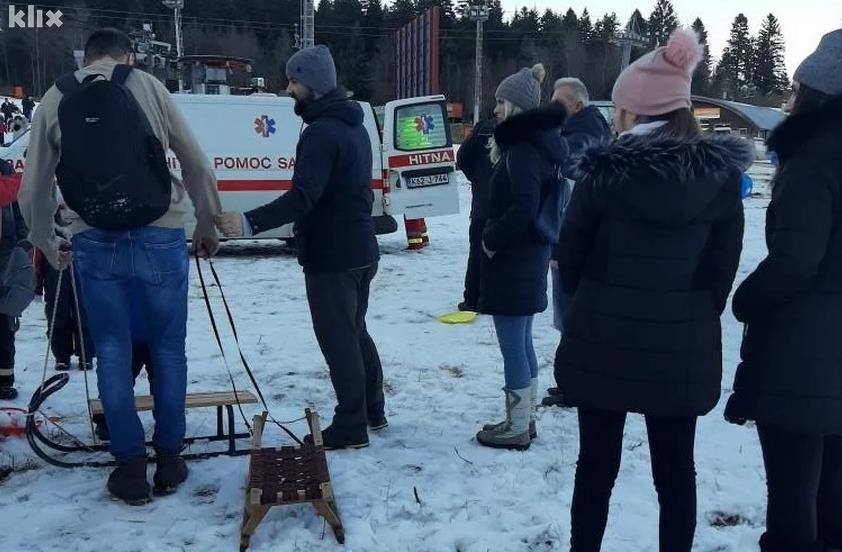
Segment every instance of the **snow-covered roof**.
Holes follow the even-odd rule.
[[[767,107],[761,107],[743,103],[713,98],[697,96],[693,96],[693,101],[698,101],[708,103],[727,110],[734,112],[743,118],[747,120],[761,131],[770,131],[777,127],[787,116],[781,110]]]

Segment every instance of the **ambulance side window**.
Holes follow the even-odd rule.
[[[452,145],[449,125],[447,120],[445,103],[437,103],[417,104],[398,107],[395,111],[394,139],[395,149],[402,151],[420,151],[448,147]]]

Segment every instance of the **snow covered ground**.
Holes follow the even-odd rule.
[[[383,257],[372,295],[369,324],[383,360],[390,428],[371,436],[371,448],[327,453],[348,544],[340,547],[309,506],[275,508],[252,538],[252,551],[508,552],[566,550],[569,538],[569,515],[578,439],[575,412],[553,408],[539,412],[539,437],[527,452],[496,451],[478,446],[472,437],[481,423],[497,419],[502,411],[502,367],[491,321],[483,316],[472,325],[444,326],[435,317],[454,308],[460,298],[467,251],[467,214],[428,220],[432,245],[422,252],[406,252],[403,231],[380,239]],[[0,534],[0,551],[209,551],[237,549],[248,459],[227,457],[191,463],[191,476],[178,494],[131,508],[107,498],[104,469],[61,470],[35,460],[23,439],[0,441],[0,465],[13,463],[15,470],[0,486],[0,508],[4,529]],[[329,422],[334,395],[310,325],[302,274],[294,258],[274,245],[232,246],[215,262],[234,307],[242,343],[277,419],[299,418],[305,406],[314,406]],[[696,551],[754,551],[764,520],[765,491],[760,451],[754,431],[726,424],[721,415],[738,359],[741,328],[728,312],[724,317],[725,374],[721,405],[699,424],[697,447],[699,510]],[[652,485],[643,419],[630,415],[626,430],[624,457],[603,549],[607,552],[657,551],[657,499]],[[192,277],[188,346],[190,391],[229,390],[225,368],[213,341],[195,273]],[[22,394],[28,397],[40,382],[45,345],[43,305],[37,303],[25,314],[18,337],[17,376]],[[747,200],[745,249],[738,278],[742,280],[764,255],[763,226],[771,167],[760,164],[753,169],[758,196]],[[48,413],[62,416],[64,425],[76,435],[86,435],[83,373],[73,371],[71,383],[47,405]],[[558,339],[548,312],[538,317],[534,339],[541,363],[541,386],[552,386],[552,362]],[[213,433],[214,411],[207,409],[189,412],[188,434]],[[268,427],[266,441],[282,443],[281,431]],[[238,388],[249,389],[247,378],[235,364]],[[462,204],[467,212],[469,189],[462,188]],[[307,430],[300,422],[292,427],[302,436]],[[145,394],[148,385],[142,380],[137,389]],[[255,406],[246,410],[249,417],[260,410]]]

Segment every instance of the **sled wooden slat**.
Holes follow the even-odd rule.
[[[254,418],[253,429],[253,444],[251,453],[241,534],[241,550],[248,548],[251,536],[270,508],[276,506],[304,503],[311,503],[319,515],[323,517],[332,528],[339,543],[344,543],[344,529],[340,519],[331,484],[317,413],[306,408],[305,413],[314,443],[301,446],[285,446],[273,448],[261,448],[263,429],[267,416],[266,412]]]
[[[257,397],[249,391],[238,391],[235,396],[234,391],[228,392],[211,392],[191,393],[187,394],[185,405],[187,409],[194,408],[213,407],[217,407],[241,404],[256,404],[258,401]],[[135,397],[135,406],[138,411],[152,411],[154,406],[153,396],[149,395],[141,395]],[[102,414],[103,410],[101,401],[93,398],[90,402],[90,406],[92,414]]]

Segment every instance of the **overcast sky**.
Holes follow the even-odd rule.
[[[787,70],[791,76],[799,63],[814,50],[823,34],[842,27],[842,0],[671,0],[682,24],[689,27],[696,17],[701,17],[708,30],[712,54],[718,59],[728,39],[732,22],[738,13],[744,13],[748,18],[752,33],[756,33],[762,21],[770,12],[775,14],[781,22],[787,48],[786,55]],[[588,9],[594,21],[605,13],[616,12],[622,22],[626,22],[635,8],[639,8],[646,18],[650,16],[656,0],[502,0],[507,19],[522,6],[538,8],[542,12],[547,8],[563,13],[571,6],[579,15],[584,8]]]

